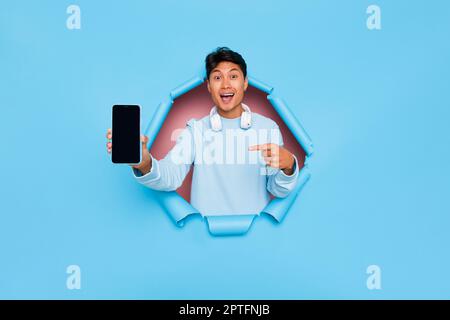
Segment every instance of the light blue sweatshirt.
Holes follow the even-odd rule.
[[[272,120],[252,111],[252,126],[248,129],[241,129],[240,124],[240,118],[230,119],[221,117],[222,130],[217,132],[211,130],[209,115],[199,120],[190,119],[176,139],[176,144],[162,160],[156,160],[152,155],[152,167],[149,173],[142,175],[140,171],[133,168],[134,175],[138,182],[152,189],[164,191],[173,191],[180,187],[192,164],[194,165],[191,189],[191,205],[204,216],[219,215],[252,214],[259,214],[270,200],[269,191],[273,196],[282,198],[287,196],[295,187],[299,174],[298,161],[295,156],[294,171],[292,175],[286,175],[282,170],[267,166],[262,158],[261,151],[249,151],[248,146],[272,142],[283,147],[283,140],[278,125]]]

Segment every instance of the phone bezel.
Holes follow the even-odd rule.
[[[114,164],[133,165],[137,165],[141,164],[142,160],[142,144],[141,139],[142,129],[141,122],[142,109],[140,104],[123,104],[117,103],[112,106],[111,119],[111,123],[112,133],[114,132],[113,123],[114,107],[116,106],[120,107],[127,106],[137,106],[139,110],[139,159],[140,159],[138,163],[132,163],[114,162],[113,159],[114,146],[113,145],[111,156],[111,160]],[[111,141],[112,143],[112,138]]]

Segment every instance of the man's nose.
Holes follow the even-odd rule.
[[[222,82],[222,87],[225,88],[229,88],[231,87],[230,84],[229,80],[225,78],[224,78]]]

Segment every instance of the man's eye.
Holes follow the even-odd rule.
[[[219,80],[220,78],[220,76],[215,76],[214,78],[215,80]]]
[[[231,78],[233,79],[235,79],[239,76],[237,75],[232,75]]]

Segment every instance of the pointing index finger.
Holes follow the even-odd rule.
[[[268,143],[265,144],[255,145],[249,147],[250,152],[251,151],[260,150],[267,150],[271,148],[271,145]]]

